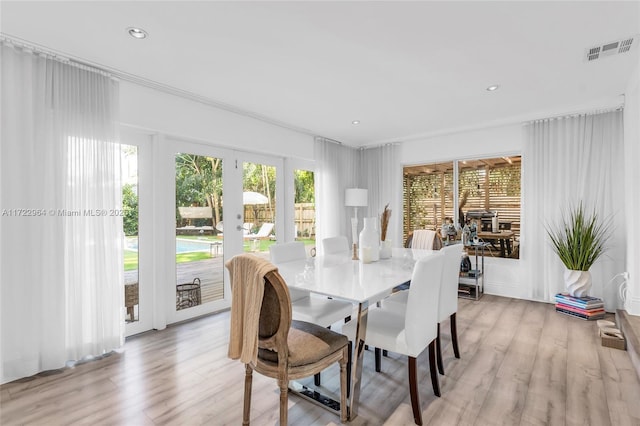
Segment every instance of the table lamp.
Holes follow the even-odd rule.
[[[354,215],[351,219],[353,246],[353,260],[358,260],[357,248],[358,236],[357,232],[358,226],[358,219],[357,215],[358,207],[362,207],[367,206],[367,189],[355,188],[348,188],[345,192],[345,206],[350,207],[354,207]]]

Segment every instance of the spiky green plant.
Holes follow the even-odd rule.
[[[606,244],[611,236],[610,222],[600,220],[594,208],[592,215],[586,215],[582,203],[577,207],[569,209],[568,215],[563,215],[561,225],[554,229],[546,229],[553,245],[554,250],[568,269],[575,270],[588,271],[593,264],[606,250]]]

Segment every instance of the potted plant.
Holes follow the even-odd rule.
[[[563,215],[561,225],[555,228],[547,228],[547,233],[551,240],[554,249],[567,269],[564,274],[565,284],[570,295],[576,297],[582,297],[587,296],[591,287],[591,276],[589,270],[594,263],[606,252],[606,244],[611,235],[610,222],[601,220],[595,211],[590,215],[585,214],[582,202],[578,206],[570,209],[567,216]]]

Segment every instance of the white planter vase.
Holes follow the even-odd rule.
[[[591,288],[592,284],[591,276],[589,271],[584,271],[570,270],[566,269],[564,273],[564,279],[567,291],[571,296],[578,297],[582,297],[587,296]]]
[[[368,263],[379,260],[380,244],[377,226],[377,218],[372,217],[370,218],[364,218],[364,226],[359,236],[359,254],[360,260],[364,263]]]
[[[387,259],[391,257],[392,255],[392,247],[391,242],[390,240],[380,241],[380,259]]]

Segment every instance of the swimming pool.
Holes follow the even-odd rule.
[[[211,248],[211,244],[215,241],[207,240],[200,241],[198,240],[184,239],[176,238],[176,254],[184,253],[205,251],[208,252]],[[125,250],[138,251],[138,238],[127,238],[125,242]]]

